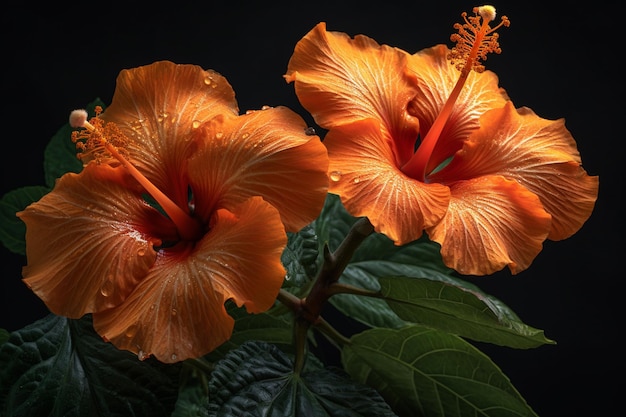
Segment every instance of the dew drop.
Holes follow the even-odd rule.
[[[173,308],[171,311],[171,315],[174,316],[178,315],[177,314],[177,310]]]
[[[146,252],[145,248],[139,248],[137,252],[137,254],[139,257],[143,257],[144,256]]]
[[[177,354],[173,353],[171,356],[171,360],[175,361],[176,359],[177,361]]]
[[[160,123],[164,122],[169,116],[170,115],[166,112],[162,112],[158,115],[157,119]]]
[[[139,360],[142,361],[146,359],[147,357],[147,356],[143,350],[139,350],[137,355]]]
[[[360,178],[359,177],[355,177],[353,180],[354,183],[358,183],[360,182]]]
[[[192,127],[193,129],[197,129],[201,124],[201,122],[197,120],[194,120],[192,123]]]
[[[130,125],[131,129],[136,130],[138,130],[142,128],[142,120],[140,119],[138,120],[134,120],[130,122]]]
[[[204,84],[207,85],[211,85],[213,81],[212,78],[213,77],[206,77],[204,80]]]
[[[331,180],[336,182],[340,180],[342,176],[342,175],[341,171],[332,171],[330,174],[330,178]]]
[[[137,332],[137,327],[136,325],[132,325],[126,330],[125,335],[127,338],[131,338],[135,336]]]
[[[107,297],[111,295],[114,291],[114,284],[112,280],[112,277],[109,277],[106,281],[101,287],[100,289],[100,293],[105,297]]]
[[[216,134],[216,138],[219,139],[221,139],[223,136],[224,135],[223,132],[217,132]]]

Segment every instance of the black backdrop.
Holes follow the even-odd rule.
[[[611,415],[623,408],[620,388],[626,366],[621,347],[623,323],[622,303],[624,212],[620,197],[624,190],[621,160],[624,154],[623,67],[619,63],[622,43],[618,35],[621,8],[603,1],[566,7],[532,1],[502,2],[493,5],[512,20],[511,28],[500,30],[503,54],[490,56],[486,67],[495,71],[517,107],[528,106],[545,119],[563,118],[578,143],[587,172],[600,176],[600,195],[593,215],[576,236],[561,242],[549,242],[528,270],[514,277],[506,271],[472,281],[507,304],[529,325],[542,329],[559,344],[526,351],[484,347],[540,416],[588,416]],[[195,2],[141,3],[74,2],[55,6],[5,2],[0,13],[0,33],[2,69],[3,135],[2,194],[17,187],[43,184],[43,149],[52,135],[66,122],[69,112],[99,98],[110,104],[118,71],[164,59],[211,68],[223,74],[234,87],[241,111],[285,104],[312,121],[298,103],[292,88],[282,78],[295,43],[319,21],[326,21],[329,29],[354,34],[364,33],[378,41],[413,52],[438,43],[446,43],[462,11],[470,11],[475,4],[467,2],[371,2],[338,0],[330,2]],[[3,270],[0,279],[0,326],[12,332],[47,314],[45,307],[20,281],[20,270],[26,259],[1,248]]]

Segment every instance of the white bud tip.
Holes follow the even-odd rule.
[[[73,128],[83,127],[87,121],[88,115],[86,111],[82,109],[78,109],[71,112],[70,116],[69,121],[70,126]]]
[[[496,17],[496,10],[494,6],[489,5],[486,5],[478,7],[478,13],[484,20],[489,21],[494,21]]]

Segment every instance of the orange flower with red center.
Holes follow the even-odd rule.
[[[330,192],[338,194],[346,209],[354,216],[367,216],[376,229],[400,245],[416,240],[425,232],[440,245],[444,263],[461,273],[471,275],[489,274],[508,266],[513,274],[526,269],[541,250],[545,239],[560,240],[573,235],[590,216],[596,201],[599,181],[585,172],[575,141],[561,120],[544,120],[527,108],[515,108],[493,72],[485,71],[481,63],[490,52],[500,53],[496,29],[510,24],[505,16],[498,25],[491,27],[496,15],[492,5],[474,8],[474,17],[463,13],[464,23],[455,25],[455,48],[438,45],[413,54],[377,42],[361,34],[352,38],[341,32],[327,32],[324,22],[319,24],[299,41],[289,62],[285,80],[294,83],[297,97],[319,125],[329,131],[323,139],[329,153]]]
[[[297,231],[318,216],[328,191],[328,153],[317,136],[308,135],[304,119],[285,107],[268,108],[239,115],[232,88],[223,76],[194,65],[179,65],[164,61],[120,72],[111,106],[89,122],[85,111],[73,111],[70,124],[86,128],[74,134],[85,167],[79,174],[69,173],[60,178],[52,191],[17,215],[26,223],[27,266],[23,269],[24,281],[55,314],[75,318],[92,312],[94,328],[106,340],[121,348],[137,353],[140,359],[153,355],[162,362],[175,362],[208,353],[230,337],[234,322],[223,305],[229,299],[253,313],[263,312],[273,305],[286,273],[280,258],[287,241],[286,231]]]

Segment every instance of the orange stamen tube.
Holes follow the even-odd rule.
[[[480,63],[479,58],[485,59],[488,52],[500,53],[497,34],[492,33],[501,26],[509,26],[509,21],[506,16],[502,16],[502,22],[492,29],[488,24],[495,19],[496,14],[494,6],[482,6],[473,9],[476,15],[468,20],[466,12],[462,14],[466,24],[456,24],[455,27],[460,33],[452,35],[451,39],[457,42],[457,47],[453,49],[450,57],[453,61],[461,59],[465,63],[457,65],[461,73],[451,93],[417,150],[408,162],[401,168],[404,173],[411,177],[424,182],[427,175],[427,166],[436,144],[452,112],[455,103],[458,98],[471,70],[481,72],[485,69]]]
[[[182,240],[192,241],[197,239],[202,233],[202,229],[200,223],[192,217],[176,204],[152,183],[133,165],[122,155],[118,151],[107,139],[100,135],[99,138],[103,147],[128,170],[128,171],[144,188],[156,201],[175,224],[177,228],[179,236]],[[91,132],[96,132],[97,128],[87,120],[87,112],[84,110],[73,110],[70,115],[70,124],[73,128],[82,127]]]

